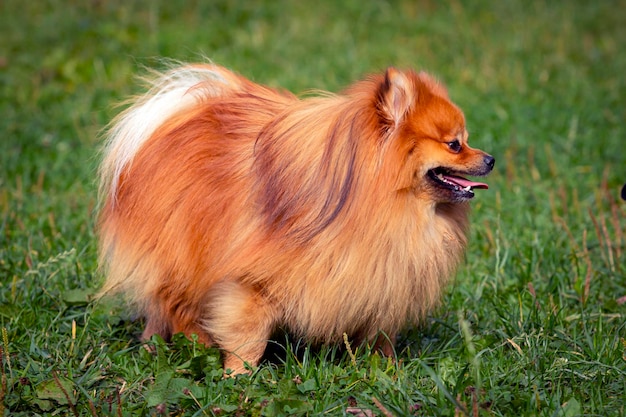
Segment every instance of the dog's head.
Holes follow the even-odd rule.
[[[426,73],[402,72],[390,67],[386,73],[379,91],[379,112],[390,130],[395,131],[398,152],[403,165],[399,188],[412,188],[419,195],[436,202],[462,202],[474,197],[474,189],[489,188],[486,184],[469,180],[463,176],[484,176],[491,172],[496,161],[491,155],[469,146],[464,116],[461,110],[451,102],[444,87]]]

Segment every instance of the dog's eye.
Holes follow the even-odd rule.
[[[460,152],[462,147],[461,146],[460,142],[458,140],[454,140],[452,141],[447,143],[447,144],[452,152],[457,153],[459,153]]]

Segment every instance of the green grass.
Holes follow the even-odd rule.
[[[374,415],[563,416],[626,416],[626,305],[618,299],[626,295],[626,202],[618,200],[618,190],[626,180],[626,53],[625,1],[421,1],[333,1],[299,2],[195,1],[4,1],[0,5],[0,322],[2,354],[0,416],[67,415],[181,415],[344,415],[356,407]],[[282,360],[264,364],[251,376],[222,380],[219,353],[178,337],[169,345],[154,339],[157,354],[148,353],[136,339],[140,326],[118,302],[95,303],[91,300],[102,280],[97,274],[95,237],[93,231],[99,129],[117,112],[113,105],[138,89],[135,78],[145,66],[159,66],[161,57],[197,62],[204,55],[257,81],[298,92],[319,88],[335,91],[367,73],[392,65],[430,70],[446,82],[454,100],[465,110],[473,144],[497,156],[496,170],[489,179],[490,189],[475,198],[471,241],[465,262],[440,307],[423,326],[402,334],[397,365],[360,347],[314,350],[296,341],[288,345]]]

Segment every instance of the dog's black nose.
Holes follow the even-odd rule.
[[[484,164],[489,167],[489,170],[492,170],[495,164],[495,159],[493,156],[489,155],[485,155],[484,158]]]

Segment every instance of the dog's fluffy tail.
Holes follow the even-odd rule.
[[[112,121],[106,132],[102,163],[99,171],[100,183],[99,190],[102,201],[109,197],[115,199],[120,176],[125,167],[132,162],[133,158],[140,148],[164,122],[176,114],[189,109],[205,98],[223,95],[227,91],[238,90],[241,86],[241,79],[229,71],[216,65],[207,64],[205,65],[182,65],[163,73],[156,73],[152,79],[147,79],[150,88],[148,92],[131,100],[132,104]]]

